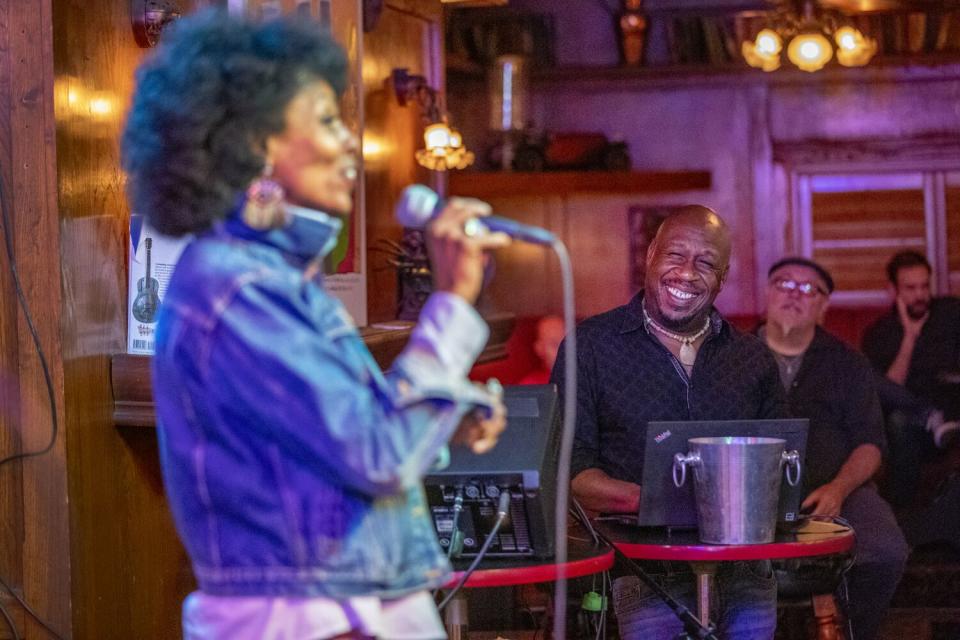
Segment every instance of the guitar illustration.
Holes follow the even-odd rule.
[[[151,277],[151,254],[152,238],[145,238],[146,262],[145,277],[139,279],[137,286],[138,292],[132,307],[132,313],[137,320],[144,323],[152,323],[156,321],[156,314],[160,303],[159,292],[159,283],[156,279]]]

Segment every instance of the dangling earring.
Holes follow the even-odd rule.
[[[284,189],[279,183],[272,179],[273,167],[272,163],[268,160],[265,165],[261,175],[251,183],[246,192],[246,202],[243,214],[244,222],[251,227],[257,229],[266,229],[282,227],[287,223],[286,215],[281,205],[285,195]]]

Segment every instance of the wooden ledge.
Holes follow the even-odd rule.
[[[156,421],[151,382],[151,357],[142,355],[114,354],[111,360],[111,380],[114,402],[113,419],[116,426],[154,428]],[[409,338],[414,322],[395,321],[365,328],[360,330],[362,337],[379,365],[385,368],[399,355]],[[486,314],[485,319],[490,328],[490,338],[477,363],[486,362],[507,357],[506,343],[513,330],[515,319],[513,314],[506,313]]]
[[[448,179],[450,194],[482,198],[539,195],[564,197],[575,193],[644,194],[709,189],[711,185],[711,175],[709,171],[644,172],[634,171],[595,171],[494,172],[452,172]]]

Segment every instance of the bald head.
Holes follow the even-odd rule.
[[[715,247],[721,257],[724,271],[728,268],[731,249],[731,243],[729,229],[725,221],[714,211],[708,207],[701,205],[687,205],[677,210],[664,220],[659,228],[650,249],[663,237],[674,233],[677,228],[690,228],[700,231]]]
[[[649,315],[657,322],[676,331],[696,330],[701,327],[725,281],[728,271],[731,247],[730,233],[726,223],[711,209],[701,205],[690,205],[677,210],[663,222],[648,250],[646,263],[647,269],[645,284],[645,307]]]

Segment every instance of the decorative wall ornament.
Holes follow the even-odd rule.
[[[131,22],[136,44],[143,48],[149,48],[155,46],[159,40],[162,31],[168,24],[181,17],[182,13],[177,3],[172,0],[131,0]]]
[[[449,169],[463,169],[473,164],[476,155],[465,147],[461,133],[449,126],[447,115],[441,104],[439,93],[429,85],[423,76],[411,74],[404,68],[393,69],[391,79],[398,102],[402,107],[414,102],[419,106],[424,124],[424,148],[415,152],[416,161],[422,166],[435,171],[445,171]]]

